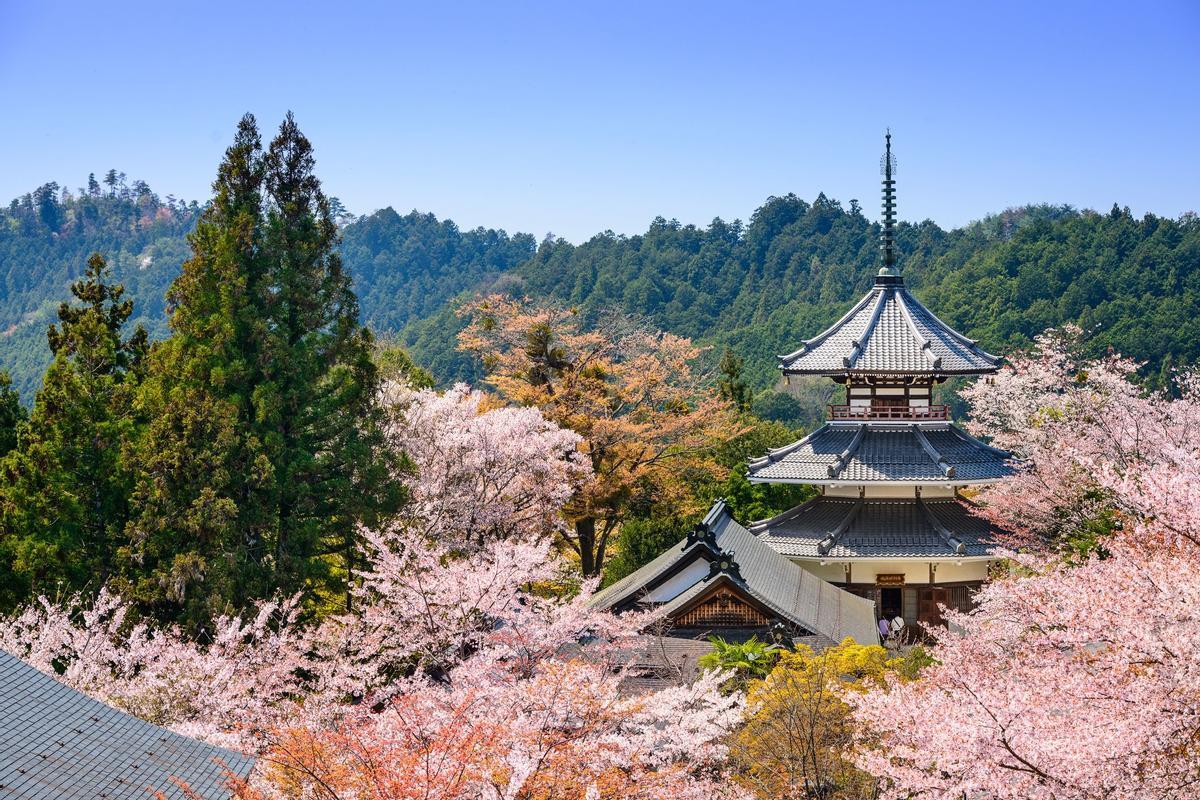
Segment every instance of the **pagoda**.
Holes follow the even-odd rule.
[[[896,165],[889,131],[881,164],[883,183],[881,265],[871,290],[831,327],[779,359],[783,375],[825,376],[845,387],[844,403],[829,406],[827,422],[808,436],[749,463],[748,478],[753,483],[797,483],[817,486],[818,496],[775,517],[749,525],[749,530],[774,550],[837,587],[874,601],[877,615],[890,619],[900,614],[910,627],[942,624],[940,606],[966,610],[993,562],[994,530],[971,510],[961,491],[968,487],[996,482],[1010,476],[1009,454],[971,437],[952,423],[947,405],[935,403],[934,388],[952,376],[979,376],[996,372],[1002,361],[941,321],[908,292],[895,258]]]

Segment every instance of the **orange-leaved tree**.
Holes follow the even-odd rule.
[[[631,507],[668,503],[677,514],[694,513],[700,500],[691,487],[722,479],[727,470],[713,458],[713,447],[739,433],[736,410],[711,387],[711,381],[694,367],[703,350],[684,337],[658,332],[624,314],[608,313],[589,321],[576,309],[493,294],[465,305],[461,312],[471,320],[460,336],[460,348],[481,356],[490,383],[511,402],[539,407],[545,416],[582,436],[581,449],[590,460],[594,476],[572,499],[565,510],[570,523],[561,538],[579,556],[582,573],[589,576],[600,574],[608,542]]]

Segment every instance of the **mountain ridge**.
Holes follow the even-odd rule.
[[[588,315],[614,308],[642,316],[665,329],[743,356],[751,382],[763,389],[775,381],[774,359],[837,318],[869,285],[877,265],[878,224],[866,219],[855,200],[846,207],[820,193],[811,203],[791,194],[767,199],[746,223],[717,219],[703,227],[657,217],[643,234],[618,235],[606,230],[581,243],[481,227],[465,230],[432,214],[387,208],[356,218],[342,212],[342,257],[360,299],[363,321],[384,336],[395,337],[443,383],[479,379],[479,368],[455,348],[459,321],[452,304],[479,291],[503,290],[575,305]],[[1083,326],[1095,351],[1113,347],[1146,363],[1150,378],[1200,359],[1200,230],[1195,214],[1172,219],[1147,214],[1139,220],[1115,205],[1108,214],[1047,204],[1006,210],[957,229],[945,230],[931,221],[898,225],[899,259],[912,290],[948,323],[999,352],[1026,345],[1043,328],[1070,322]],[[48,360],[44,329],[92,250],[104,253],[135,303],[134,321],[145,325],[155,339],[166,334],[165,291],[189,253],[186,238],[202,207],[160,197],[145,184],[112,171],[75,194],[49,183],[0,209],[0,366],[8,368],[27,402]]]

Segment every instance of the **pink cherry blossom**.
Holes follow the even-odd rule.
[[[1200,774],[1196,732],[1200,727],[1200,399],[1193,378],[1181,379],[1179,398],[1148,394],[1128,380],[1133,364],[1114,356],[1094,361],[1075,359],[1052,337],[1045,337],[1033,357],[1014,359],[1013,368],[970,391],[978,431],[1027,457],[1015,482],[984,493],[988,515],[1025,533],[1012,575],[986,585],[972,614],[949,614],[950,628],[931,649],[936,662],[912,683],[899,682],[856,700],[856,716],[865,728],[859,766],[883,778],[888,797],[1129,798],[1195,796]],[[1079,563],[1062,560],[1046,544],[1064,528],[1101,508],[1110,509],[1117,529]]]
[[[491,408],[482,395],[459,388],[442,395],[390,386],[394,441],[407,452],[417,471],[410,479],[412,503],[403,518],[362,534],[362,562],[352,612],[305,624],[298,599],[263,604],[247,617],[218,618],[210,641],[190,642],[176,629],[129,624],[130,606],[109,592],[59,605],[42,600],[0,625],[0,646],[84,692],[177,731],[264,755],[250,782],[238,788],[245,798],[281,798],[297,787],[304,797],[494,799],[556,796],[701,799],[741,796],[723,774],[724,738],[741,720],[742,697],[719,692],[726,675],[706,675],[698,682],[634,696],[621,689],[629,668],[623,655],[659,617],[652,612],[615,616],[587,604],[595,582],[562,593],[574,573],[551,546],[560,507],[590,470],[576,455],[577,437],[550,424],[534,409]]]
[[[579,453],[580,436],[546,419],[537,408],[488,407],[486,395],[460,384],[441,394],[432,390],[414,391],[400,384],[391,384],[383,390],[384,401],[394,410],[391,441],[413,461],[416,475],[410,486],[412,500],[406,511],[428,536],[449,543],[476,543],[513,536],[535,537],[552,532],[563,524],[559,511],[591,474],[590,463]]]

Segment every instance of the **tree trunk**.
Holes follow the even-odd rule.
[[[587,517],[576,520],[574,525],[581,562],[581,572],[586,577],[592,577],[599,574],[600,565],[597,561],[596,554],[596,521],[594,517]]]

